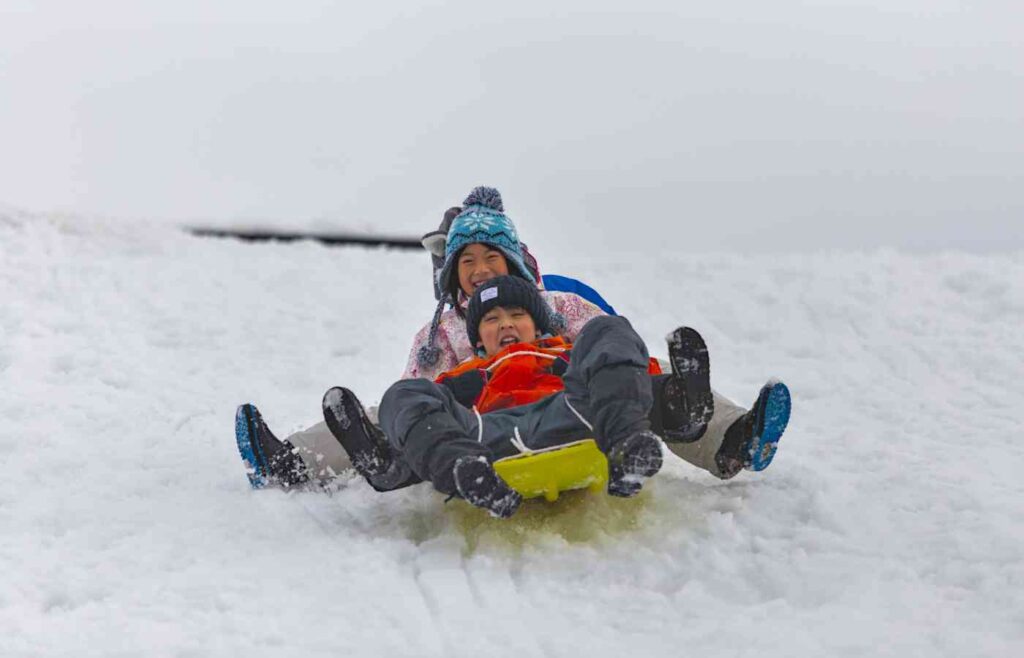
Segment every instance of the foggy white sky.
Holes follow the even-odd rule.
[[[0,204],[36,211],[56,211],[222,224],[244,222],[312,228],[367,227],[390,233],[423,233],[475,184],[497,185],[523,235],[540,252],[570,243],[586,249],[629,249],[674,243],[687,250],[897,246],[912,249],[950,247],[989,250],[1024,246],[1024,2],[925,0],[726,2],[516,2],[379,3],[354,9],[335,2],[153,2],[2,0],[0,4]]]

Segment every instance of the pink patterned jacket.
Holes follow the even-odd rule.
[[[435,344],[441,351],[440,358],[434,367],[423,368],[418,361],[419,350],[428,343],[431,325],[430,321],[416,334],[402,379],[419,378],[434,379],[443,372],[450,370],[468,358],[476,356],[468,338],[465,321],[454,309],[448,309],[441,316]],[[591,319],[605,314],[601,309],[576,294],[564,292],[552,292],[541,290],[540,293],[554,311],[561,314],[566,320],[566,329],[563,334],[570,342],[575,341],[583,326]]]

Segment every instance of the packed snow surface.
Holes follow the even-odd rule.
[[[251,491],[233,440],[233,414],[238,403],[253,401],[280,436],[319,420],[321,395],[332,385],[347,385],[373,404],[402,370],[413,333],[430,318],[433,305],[426,254],[299,244],[252,244],[190,237],[166,226],[24,215],[6,211],[0,219],[0,656],[60,656],[1018,656],[1024,645],[1024,255],[909,254],[892,251],[764,256],[718,254],[678,257],[659,244],[643,259],[617,258],[614,253],[559,253],[549,244],[541,267],[585,279],[631,319],[655,355],[665,356],[664,335],[682,323],[699,329],[710,347],[714,388],[748,405],[769,377],[782,378],[793,392],[793,419],[770,469],[722,482],[672,457],[636,500],[569,494],[556,504],[527,503],[511,521],[497,521],[424,485],[384,495],[349,477],[327,492]]]

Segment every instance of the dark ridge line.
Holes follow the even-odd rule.
[[[186,227],[187,232],[198,237],[229,238],[250,242],[280,241],[287,242],[306,240],[315,241],[328,246],[344,245],[383,246],[400,249],[424,249],[421,242],[418,238],[308,232],[288,232],[269,230],[250,230]]]

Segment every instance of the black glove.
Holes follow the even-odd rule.
[[[487,381],[489,373],[485,370],[475,369],[457,376],[444,378],[440,383],[449,388],[459,403],[468,408],[472,408],[480,396]]]

